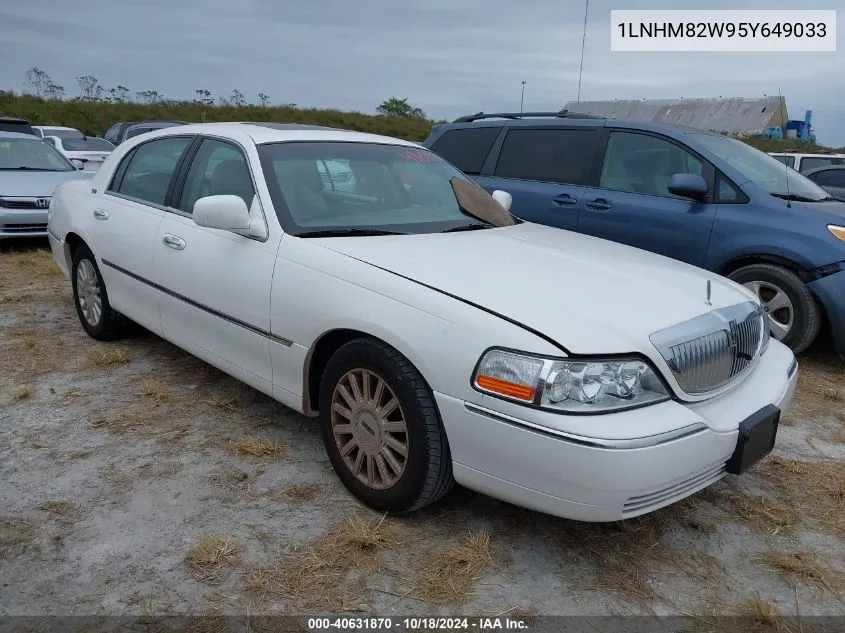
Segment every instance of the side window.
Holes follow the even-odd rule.
[[[500,127],[473,127],[449,130],[439,137],[430,149],[444,158],[466,174],[479,174],[490,150],[501,129]]]
[[[122,163],[118,168],[115,178],[109,190],[129,197],[159,205],[164,205],[168,188],[181,156],[192,141],[192,137],[170,137],[149,142],[138,146],[131,155],[123,159],[129,163],[124,167]]]
[[[496,176],[511,178],[568,184],[584,184],[587,163],[596,134],[595,130],[570,129],[527,129],[511,128],[505,138],[495,171]]]
[[[805,173],[812,169],[825,166],[837,166],[845,164],[845,160],[835,157],[804,157],[801,162],[800,169],[801,173]]]
[[[813,181],[820,185],[845,188],[845,169],[830,169],[818,172],[809,176]]]
[[[674,173],[691,173],[703,175],[705,164],[688,151],[664,139],[643,134],[624,132],[611,132],[605,153],[599,187],[605,189],[665,197],[676,197],[668,191],[668,182]]]
[[[192,213],[194,205],[199,198],[214,195],[235,195],[241,197],[249,208],[252,204],[255,193],[246,158],[238,147],[230,143],[215,139],[208,138],[203,140],[191,163],[177,208],[187,213]]]
[[[120,124],[115,124],[105,133],[104,138],[113,144],[117,140]]]
[[[790,156],[776,155],[772,157],[790,167],[795,168],[795,156]]]
[[[740,190],[725,176],[721,172],[717,172],[716,179],[716,194],[714,202],[718,204],[744,203],[748,201],[744,193]]]

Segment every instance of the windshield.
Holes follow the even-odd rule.
[[[70,171],[76,169],[54,147],[46,142],[36,138],[28,139],[0,137],[0,170],[62,171]]]
[[[772,195],[814,201],[829,199],[830,195],[807,178],[796,171],[785,167],[784,163],[769,155],[752,147],[740,140],[717,135],[694,134],[700,144],[723,160],[760,188]]]
[[[286,232],[296,235],[357,234],[362,235],[380,232],[410,234],[432,233],[465,228],[484,228],[514,224],[513,220],[492,197],[458,170],[435,154],[426,149],[396,145],[348,142],[286,142],[258,146],[262,167],[281,223]],[[490,209],[498,209],[498,215]]]
[[[62,144],[63,148],[68,151],[96,151],[109,152],[114,149],[114,145],[104,139],[87,137],[83,139],[63,139]]]

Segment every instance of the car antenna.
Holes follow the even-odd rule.
[[[779,99],[779,107],[781,114],[781,124],[784,136],[787,134],[785,118],[785,109],[780,87],[778,91]],[[791,208],[791,202],[790,200],[791,196],[789,188],[789,171],[790,167],[784,161],[786,192],[787,196],[786,200],[787,204],[787,208]]]

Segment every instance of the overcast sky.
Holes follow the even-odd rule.
[[[219,96],[238,88],[253,102],[262,91],[275,102],[373,112],[379,102],[392,96],[406,97],[432,117],[449,119],[475,111],[519,110],[521,81],[525,80],[525,110],[558,109],[576,96],[585,0],[313,0],[37,0],[0,6],[0,89],[24,90],[25,71],[35,65],[49,73],[71,96],[78,91],[75,76],[94,74],[107,89],[120,83],[134,90],[157,90],[168,98],[194,99],[196,89],[205,88]],[[840,34],[837,53],[610,53],[610,8],[686,9],[793,9],[805,4],[784,0],[591,0],[590,4],[581,99],[758,96],[783,92],[791,118],[803,118],[804,110],[812,109],[818,138],[824,144],[845,145],[845,45]],[[814,0],[810,9],[839,9],[837,32],[844,33],[845,9],[841,0]]]

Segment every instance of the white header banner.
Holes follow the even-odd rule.
[[[652,52],[836,52],[836,10],[611,10],[611,51]]]

